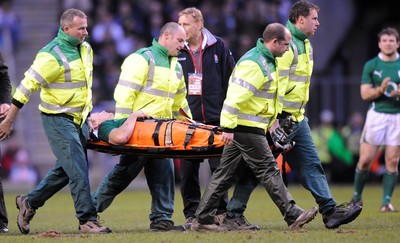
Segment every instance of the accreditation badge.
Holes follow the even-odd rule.
[[[201,95],[202,93],[202,73],[189,73],[188,76],[188,94],[191,95]]]

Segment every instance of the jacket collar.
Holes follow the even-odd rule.
[[[203,40],[202,47],[204,50],[205,46],[209,46],[215,44],[217,41],[214,35],[212,35],[210,31],[208,29],[204,28],[202,30],[203,38],[204,38]]]
[[[202,45],[201,45],[204,50],[206,46],[210,46],[216,43],[217,41],[217,39],[215,37],[208,29],[204,28],[202,30],[203,40]],[[189,45],[186,41],[185,44],[185,48],[189,50]]]
[[[257,51],[258,49],[262,55],[266,57],[272,61],[274,60],[274,56],[273,55],[265,46],[263,42],[263,39],[261,38],[259,38],[256,44]]]
[[[156,50],[162,54],[163,56],[168,57],[168,49],[163,46],[162,45],[158,43],[158,39],[154,38],[152,42],[152,44],[155,49]]]
[[[76,47],[80,44],[79,40],[67,34],[60,28],[59,29],[57,36],[58,38],[72,46]]]
[[[303,40],[307,39],[307,36],[296,27],[294,25],[291,21],[288,20],[286,24],[286,27],[289,29],[293,36],[302,41],[305,41]]]

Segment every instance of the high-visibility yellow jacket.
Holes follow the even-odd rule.
[[[143,48],[128,56],[122,64],[120,77],[114,93],[114,98],[116,102],[115,118],[125,118],[134,111],[141,110],[150,115],[156,118],[170,118],[185,119],[178,111],[181,107],[190,118],[191,114],[186,97],[186,88],[182,68],[178,61],[177,57],[172,57],[168,56],[168,50],[157,42],[157,40],[153,40],[152,46],[147,48]]]
[[[276,118],[279,111],[278,108],[279,99],[278,92],[278,82],[275,59],[271,52],[264,46],[262,39],[258,39],[256,46],[243,55],[236,65],[230,78],[227,94],[221,114],[221,126],[225,129],[232,129],[236,131],[246,131],[248,127],[261,129],[265,134],[268,127],[270,127]]]
[[[283,100],[283,111],[291,114],[294,121],[299,122],[304,119],[305,106],[309,99],[309,90],[310,84],[314,61],[313,60],[313,53],[311,44],[307,38],[307,36],[298,29],[288,20],[286,26],[292,34],[292,41],[290,45],[289,51],[285,52],[282,57],[277,58],[279,74],[280,84],[281,85],[286,87]]]
[[[13,104],[20,108],[28,102],[31,94],[41,88],[40,94],[41,102],[39,105],[39,110],[48,114],[57,114],[64,113],[73,117],[75,123],[79,125],[83,124],[92,108],[92,94],[93,52],[91,47],[86,41],[79,45],[79,40],[66,34],[60,28],[56,38],[38,52],[34,61],[30,68],[25,73],[24,78],[19,85],[16,90],[13,97]]]

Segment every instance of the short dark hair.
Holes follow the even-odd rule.
[[[396,37],[396,41],[399,41],[399,35],[398,31],[394,28],[390,27],[388,27],[383,29],[379,32],[378,37],[378,41],[380,41],[382,35],[391,35]]]
[[[166,23],[161,29],[160,32],[160,36],[162,36],[165,32],[169,32],[169,33],[173,34],[180,28],[181,28],[179,24],[175,22],[170,22]]]
[[[279,41],[285,40],[286,38],[286,27],[283,25],[279,23],[272,23],[268,25],[267,25],[263,33],[263,37],[264,43],[268,42],[275,38]]]
[[[65,10],[62,15],[60,19],[60,24],[61,28],[66,27],[64,26],[72,25],[73,23],[74,17],[77,16],[83,18],[87,18],[86,14],[82,11],[77,9],[71,8],[66,10]]]
[[[300,16],[306,17],[310,15],[311,10],[316,10],[317,12],[319,11],[319,7],[315,4],[302,0],[300,0],[292,5],[290,12],[289,19],[291,23],[295,24]]]

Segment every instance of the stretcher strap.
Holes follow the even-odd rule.
[[[210,133],[208,140],[208,145],[212,145],[214,142],[214,130],[211,130]]]
[[[168,146],[173,146],[172,135],[172,126],[174,122],[175,121],[169,121],[167,124],[166,128],[165,137],[165,145]]]
[[[286,168],[286,152],[287,151],[283,150],[282,155],[282,175],[283,181],[286,187],[288,187],[287,173]]]
[[[96,135],[94,132],[95,131],[91,131],[89,134],[89,140],[93,142],[96,142],[101,141]]]
[[[186,136],[184,142],[184,148],[186,148],[186,147],[193,135],[194,131],[196,127],[195,125],[191,124],[188,127],[188,128],[186,132]]]
[[[163,122],[164,121],[159,120],[158,122],[157,120],[157,124],[154,132],[152,136],[155,146],[160,146],[159,140],[158,135],[159,137],[159,131],[161,126]]]

